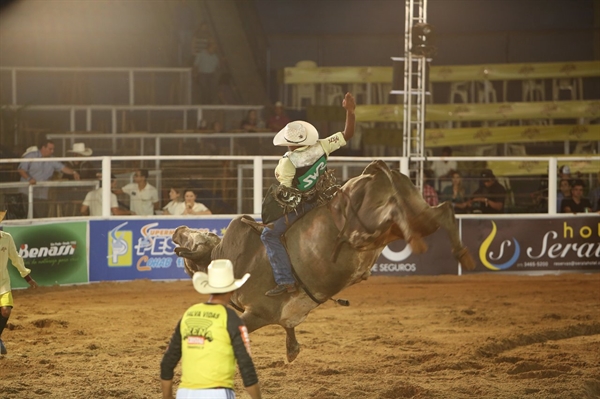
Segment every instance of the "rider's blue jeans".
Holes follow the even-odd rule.
[[[296,210],[285,215],[273,222],[272,228],[266,226],[261,235],[261,239],[265,246],[268,257],[272,268],[275,281],[278,285],[285,284],[294,284],[295,280],[292,273],[292,268],[290,259],[285,247],[281,239],[284,234],[291,225],[298,219],[316,206],[318,202],[304,203],[299,204]]]

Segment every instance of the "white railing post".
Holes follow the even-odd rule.
[[[400,173],[401,173],[407,176],[411,176],[409,174],[409,158],[405,157],[402,157],[400,160]]]
[[[553,157],[548,159],[548,213],[552,215],[556,214],[560,211],[557,207],[557,192],[558,188],[557,181],[557,157]]]
[[[253,164],[254,168],[253,173],[254,191],[253,200],[253,214],[261,214],[262,209],[263,191],[263,158],[258,156],[253,158]]]
[[[28,219],[32,219],[33,217],[33,185],[30,184],[28,187]]]
[[[102,216],[106,218],[111,216],[111,185],[111,158],[105,155],[102,159]]]

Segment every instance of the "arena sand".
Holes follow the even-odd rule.
[[[600,274],[565,274],[557,276],[522,276],[500,275],[418,277],[373,277],[344,291],[340,296],[351,301],[350,308],[342,308],[332,302],[318,307],[296,331],[302,347],[300,355],[292,364],[285,361],[285,331],[278,326],[269,326],[251,334],[253,354],[265,398],[283,399],[372,398],[487,398],[576,399],[600,397]],[[156,282],[142,280],[125,283],[103,283],[70,287],[49,287],[14,292],[16,306],[3,337],[10,353],[0,357],[0,399],[34,398],[117,398],[124,399],[159,398],[159,363],[177,320],[189,305],[207,298],[194,292],[190,281]],[[237,375],[236,390],[239,398],[248,398]]]

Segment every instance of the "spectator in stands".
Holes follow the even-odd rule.
[[[540,178],[540,183],[537,190],[532,193],[531,192],[532,206],[530,211],[533,213],[548,213],[548,179],[547,175],[541,175]],[[556,211],[561,211],[558,207]]]
[[[269,119],[267,123],[267,127],[270,131],[274,132],[278,132],[286,126],[291,121],[285,112],[282,102],[278,101],[274,105],[273,115]]]
[[[594,189],[590,190],[589,197],[590,202],[592,206],[592,210],[595,211],[600,211],[600,171],[598,171],[597,176],[596,186]]]
[[[209,215],[213,213],[203,204],[196,202],[196,195],[194,191],[190,189],[184,190],[184,203],[185,205],[183,213],[185,215]]]
[[[163,207],[163,215],[182,215],[184,211],[184,206],[185,208],[183,197],[183,190],[179,188],[172,187],[169,192],[169,197],[170,201],[167,205]]]
[[[158,191],[154,186],[147,182],[149,175],[147,169],[139,169],[134,172],[133,178],[134,182],[126,185],[121,189],[117,188],[112,191],[116,194],[128,194],[130,197],[130,209],[132,215],[154,215],[154,211],[159,209],[159,202]]]
[[[582,180],[578,179],[573,181],[571,189],[571,198],[566,198],[561,202],[561,206],[560,213],[578,213],[583,212],[587,213],[592,211],[592,206],[590,202],[587,198],[583,198],[584,190],[584,184]]]
[[[245,118],[241,121],[240,126],[241,129],[247,132],[256,132],[264,128],[264,122],[258,118],[258,114],[256,110],[253,109],[248,111]]]
[[[572,178],[570,170],[570,168],[568,165],[564,165],[560,167],[559,168],[558,175],[559,179],[570,179]]]
[[[81,157],[80,159],[73,161],[66,162],[66,166],[73,170],[78,172],[81,179],[96,179],[96,171],[99,168],[94,168],[94,166],[88,161],[83,158],[88,157],[93,154],[93,150],[91,148],[87,148],[84,143],[74,143],[72,149],[67,151],[67,156],[74,156]],[[71,180],[73,179],[73,175],[66,175],[67,179]]]
[[[220,61],[217,52],[217,48],[215,42],[210,41],[207,48],[202,50],[196,55],[194,63],[196,79],[198,83],[199,97],[200,104],[215,104],[216,102],[218,72],[220,65]]]
[[[431,168],[438,183],[437,187],[442,193],[446,187],[450,187],[452,185],[451,178],[453,171],[457,171],[457,162],[453,160],[446,160],[442,161],[434,161]],[[447,146],[442,149],[441,157],[448,157],[452,156],[452,148]]]
[[[466,195],[461,174],[457,171],[453,171],[451,174],[452,184],[446,187],[442,193],[441,198],[443,202],[449,201],[452,205],[456,214],[463,214],[467,213],[469,205]]]
[[[100,188],[89,191],[83,201],[80,209],[80,213],[85,216],[102,216],[102,199],[103,195],[102,184],[102,176],[99,174],[100,182]],[[110,209],[112,215],[128,215],[132,213],[127,210],[119,208],[117,197],[112,191],[110,194]],[[116,177],[111,174],[111,189],[116,189]]]
[[[472,194],[472,197],[469,201],[469,206],[473,213],[492,214],[504,213],[504,205],[506,194],[506,189],[497,181],[493,172],[489,169],[484,169],[480,175],[481,179],[479,188]]]
[[[423,197],[427,203],[431,206],[437,206],[439,203],[439,198],[437,193],[433,186],[429,184],[433,175],[433,171],[429,170],[424,170],[423,181]]]
[[[562,178],[559,182],[559,190],[557,194],[557,202],[556,206],[557,212],[561,212],[562,206],[562,201],[565,199],[570,199],[572,190],[571,181],[569,178]]]
[[[31,185],[35,185],[36,183],[50,180],[55,172],[61,172],[67,175],[73,175],[74,180],[80,180],[80,176],[78,172],[73,170],[67,166],[60,162],[53,161],[43,162],[32,162],[22,161],[18,167],[18,172],[21,177],[20,182],[27,182]],[[48,192],[49,187],[40,187],[33,190],[34,205],[34,218],[44,218],[48,216],[49,210]],[[38,151],[37,147],[30,147],[22,157],[26,159],[39,158],[48,158],[52,157],[55,147],[54,143],[50,140],[45,140],[40,146]],[[27,199],[29,189],[25,188],[19,190]]]

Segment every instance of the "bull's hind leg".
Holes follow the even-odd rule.
[[[451,242],[454,257],[458,260],[465,269],[470,270],[474,269],[475,265],[473,260],[466,247],[465,248],[460,238],[456,219],[450,202],[445,202],[437,207],[431,209],[433,217],[437,224],[447,232]]]

